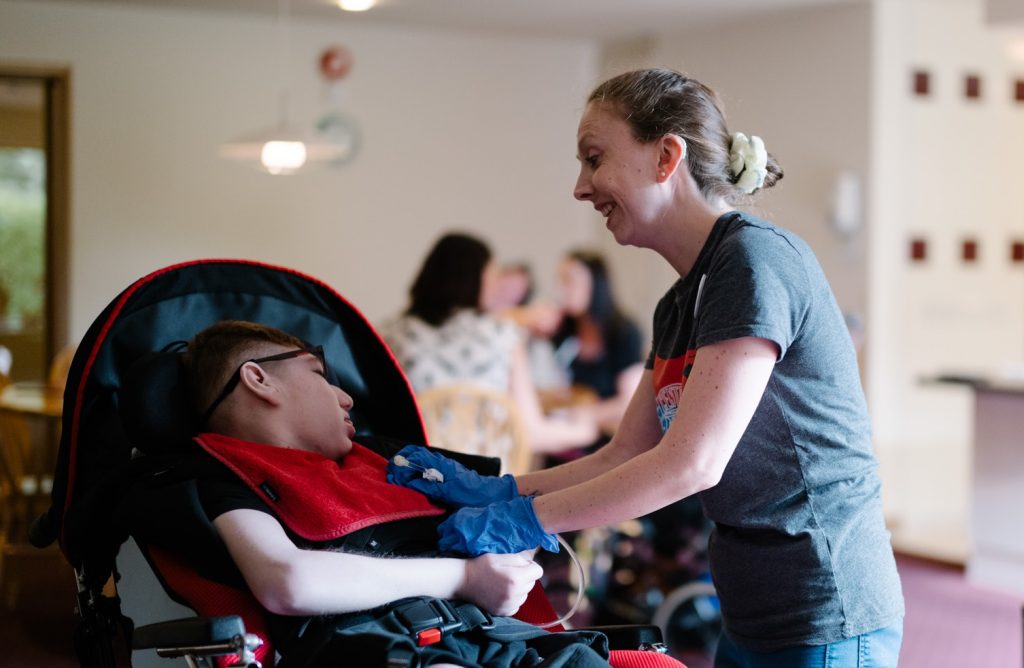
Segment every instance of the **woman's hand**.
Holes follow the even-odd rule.
[[[486,554],[467,561],[465,571],[465,579],[456,592],[456,597],[472,602],[494,615],[509,616],[515,613],[525,601],[535,582],[543,573],[543,569],[532,560],[532,551],[515,554]]]
[[[517,497],[511,500],[482,507],[464,507],[438,526],[439,541],[438,546],[442,551],[458,553],[473,556],[489,553],[515,553],[540,547],[551,552],[559,552],[559,546],[555,536],[546,532],[540,523],[533,509],[533,497]]]
[[[455,506],[484,506],[492,503],[514,499],[519,495],[515,480],[512,475],[496,476],[483,476],[444,456],[423,446],[410,445],[405,447],[387,463],[387,482],[416,490],[435,500]]]

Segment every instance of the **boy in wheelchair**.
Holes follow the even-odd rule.
[[[222,543],[188,547],[203,559],[203,570],[214,580],[247,587],[268,613],[269,633],[285,666],[368,665],[398,658],[413,665],[562,666],[607,666],[607,638],[594,631],[551,633],[509,617],[521,606],[542,571],[529,554],[488,554],[467,560],[438,554],[436,526],[447,513],[416,491],[386,483],[384,457],[352,441],[356,431],[349,416],[354,401],[342,389],[328,384],[322,350],[279,330],[243,321],[222,321],[195,335],[183,359],[204,432],[195,438],[205,460],[197,485],[199,500]],[[182,546],[169,535],[167,545]]]

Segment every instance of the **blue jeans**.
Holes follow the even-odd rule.
[[[894,625],[838,642],[825,645],[802,645],[771,652],[755,652],[743,648],[731,640],[723,633],[719,641],[714,662],[715,668],[895,668],[898,664],[898,658],[903,636],[902,621]]]

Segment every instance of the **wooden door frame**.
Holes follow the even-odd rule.
[[[0,62],[0,77],[40,81],[44,84],[45,94],[46,182],[46,319],[47,323],[45,359],[50,360],[70,341],[70,299],[71,123],[71,70],[68,66],[27,64]]]

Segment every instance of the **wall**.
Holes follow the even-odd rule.
[[[344,292],[374,320],[389,315],[404,306],[407,287],[428,245],[446,228],[472,229],[489,240],[503,257],[532,259],[542,280],[550,282],[561,250],[591,238],[585,209],[573,201],[575,127],[583,97],[595,78],[596,48],[583,42],[476,36],[464,33],[346,26],[342,18],[330,24],[293,21],[288,73],[294,120],[312,122],[329,108],[315,65],[323,48],[342,43],[354,53],[355,68],[343,85],[342,106],[363,125],[364,147],[354,163],[344,168],[277,178],[217,158],[220,142],[275,124],[279,89],[276,20],[275,16],[4,0],[0,2],[0,60],[15,63],[57,63],[71,66],[73,95],[71,337],[79,338],[102,307],[131,281],[165,264],[201,257],[243,257],[290,265],[322,278]]]
[[[1012,78],[1024,78],[1024,63],[1010,60],[1002,32],[984,24],[982,2],[971,0],[885,0],[876,3],[873,86],[872,187],[876,195],[872,205],[869,391],[878,444],[888,455],[892,509],[899,520],[906,548],[959,560],[966,551],[966,519],[972,415],[971,395],[967,389],[921,383],[922,379],[944,371],[1005,373],[1024,358],[1024,266],[1009,263],[1008,241],[1024,237],[1024,192],[1015,158],[1024,148],[1024,105],[1012,102]],[[912,71],[919,69],[931,72],[932,93],[924,98],[911,95]],[[972,266],[960,262],[960,242],[968,236],[979,240],[979,261]],[[924,263],[908,262],[910,237],[926,239],[930,255]],[[981,99],[963,99],[964,76],[970,72],[982,76]]]

